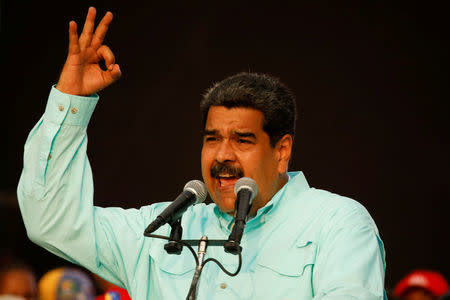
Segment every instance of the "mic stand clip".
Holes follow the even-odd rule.
[[[238,219],[237,221],[236,219],[231,233],[229,236],[228,240],[224,243],[224,248],[225,252],[236,255],[240,252],[242,252],[242,248],[240,245],[246,223],[245,220]]]
[[[164,245],[164,248],[168,254],[173,254],[180,255],[182,251],[183,246],[180,242],[182,237],[182,234],[183,230],[181,224],[181,217],[174,222],[169,224],[171,226],[171,230],[169,238],[169,242]]]

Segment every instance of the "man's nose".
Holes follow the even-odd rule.
[[[234,162],[235,160],[235,154],[231,144],[230,146],[230,141],[226,139],[224,139],[220,144],[217,150],[215,160],[222,163],[227,162]]]

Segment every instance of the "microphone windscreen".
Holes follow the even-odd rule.
[[[251,201],[252,200],[256,197],[256,196],[258,193],[258,187],[256,181],[251,178],[247,177],[243,177],[238,180],[237,181],[234,186],[234,191],[236,195],[237,195],[240,190],[243,189],[247,189],[251,191],[252,195]]]
[[[185,184],[183,191],[187,190],[195,194],[196,196],[196,202],[195,204],[204,202],[208,193],[205,185],[202,181],[198,180],[192,180]]]

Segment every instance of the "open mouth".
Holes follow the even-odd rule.
[[[221,190],[225,190],[233,187],[238,179],[244,176],[244,172],[241,168],[222,163],[216,163],[211,169],[210,173],[211,177],[216,179],[216,186]]]
[[[216,177],[216,178],[218,185],[220,188],[224,188],[233,187],[236,182],[236,181],[240,178],[235,176],[227,174],[221,174],[217,176]]]

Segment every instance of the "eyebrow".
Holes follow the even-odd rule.
[[[232,131],[233,136],[234,135],[237,135],[238,137],[247,138],[251,138],[256,139],[256,135],[252,132],[248,132],[246,131],[242,132],[238,131]],[[219,131],[214,129],[212,130],[205,129],[203,133],[204,136],[209,135],[217,135]]]
[[[203,134],[204,135],[213,135],[217,134],[217,130],[210,130],[204,129]]]
[[[233,134],[235,134],[240,137],[247,137],[256,139],[256,137],[254,133],[250,132],[245,132],[233,131]]]

